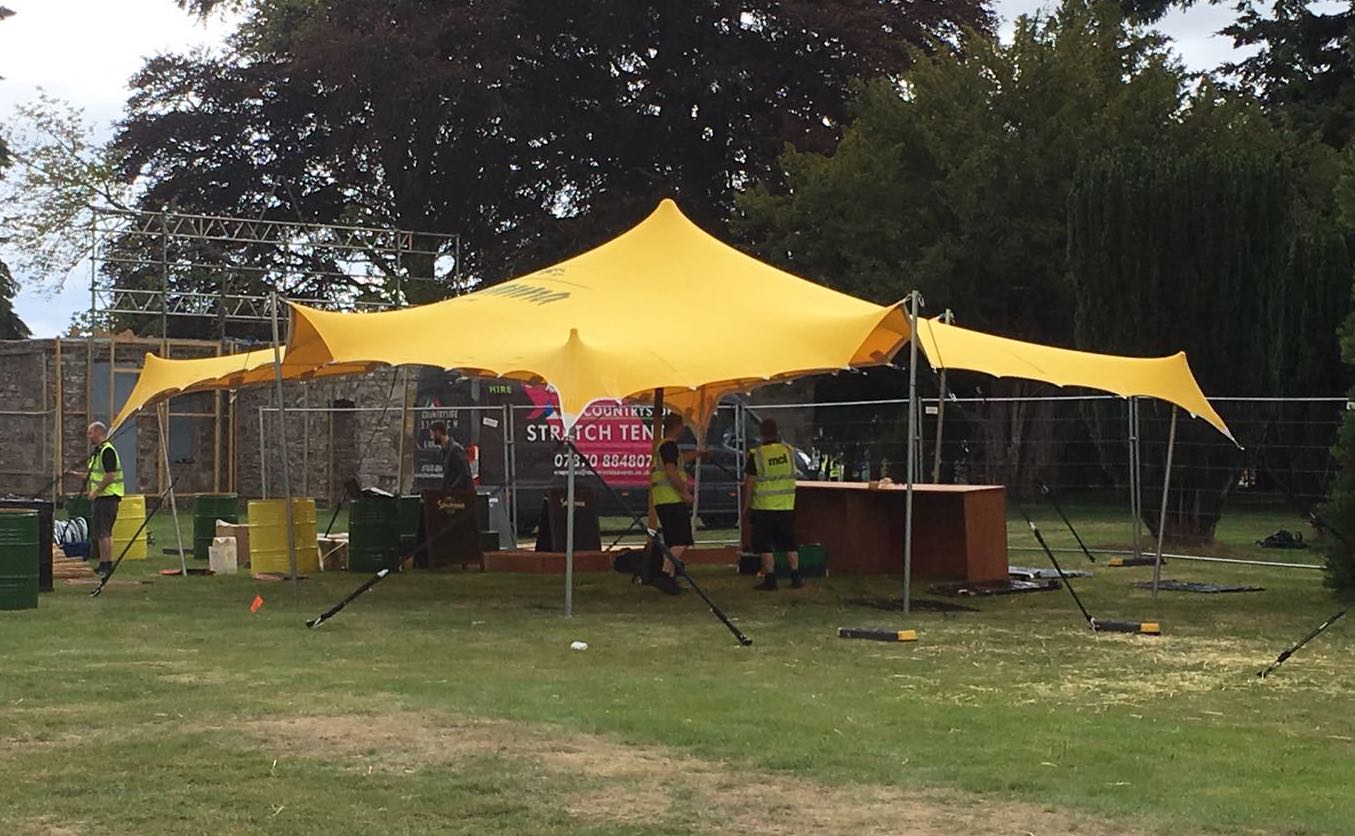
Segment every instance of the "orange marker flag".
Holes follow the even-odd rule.
[[[256,613],[263,606],[264,600],[261,596],[256,594],[250,606],[250,613]]]

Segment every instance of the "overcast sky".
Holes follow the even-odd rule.
[[[15,12],[0,28],[0,118],[7,118],[15,104],[33,99],[39,88],[85,109],[88,118],[107,135],[128,94],[126,82],[146,58],[159,53],[217,46],[231,27],[231,22],[219,18],[204,24],[182,12],[172,0],[0,0]],[[1231,7],[1201,3],[1187,11],[1173,13],[1159,27],[1174,38],[1183,60],[1190,69],[1209,69],[1230,58],[1231,42],[1214,34],[1231,20]],[[63,290],[56,292],[25,289],[16,300],[17,311],[38,337],[49,337],[65,330],[73,313],[89,307],[88,266],[72,275]],[[1005,21],[1003,33],[1010,33],[1010,19],[1050,5],[1040,0],[997,0],[996,8]]]

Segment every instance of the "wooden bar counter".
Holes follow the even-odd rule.
[[[835,574],[903,574],[904,555],[906,488],[898,484],[878,488],[862,482],[798,482],[796,493],[796,532],[800,543],[819,543],[827,548],[829,571]],[[914,576],[974,582],[1006,579],[1008,572],[1005,487],[993,486],[915,484],[914,489],[914,519],[912,565]]]

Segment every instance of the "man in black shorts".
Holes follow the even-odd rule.
[[[690,507],[695,500],[688,486],[684,455],[680,450],[677,441],[684,427],[683,417],[675,413],[664,415],[662,426],[662,438],[651,466],[651,494],[665,544],[679,558],[693,542]],[[654,585],[665,593],[675,595],[681,591],[676,582],[674,564],[664,557],[662,572],[656,575]]]
[[[795,454],[793,449],[780,441],[779,429],[774,419],[762,419],[760,430],[763,443],[749,452],[746,463],[743,491],[744,515],[750,522],[753,551],[761,554],[764,579],[755,589],[774,592],[778,589],[773,552],[786,551],[791,575],[791,586],[797,590],[804,585],[799,571],[798,548],[794,531],[795,469]]]
[[[93,449],[86,471],[70,470],[67,475],[85,478],[85,494],[91,501],[90,537],[97,543],[100,559],[96,571],[99,575],[107,575],[112,569],[112,556],[113,552],[112,535],[121,499],[125,492],[124,478],[117,451],[108,439],[106,426],[100,422],[94,422],[87,427],[87,438]]]

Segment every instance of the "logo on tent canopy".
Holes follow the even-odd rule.
[[[501,296],[534,303],[538,305],[544,305],[568,299],[572,295],[567,291],[555,291],[548,288],[528,284],[518,281],[513,281],[492,287],[480,292],[481,296]]]

